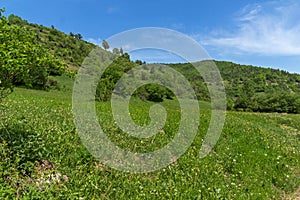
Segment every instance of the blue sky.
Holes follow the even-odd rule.
[[[13,13],[31,22],[48,26],[54,25],[58,29],[67,33],[72,32],[82,34],[85,40],[97,43],[114,35],[127,30],[144,27],[159,27],[168,28],[190,36],[201,44],[213,59],[232,61],[243,64],[284,69],[288,71],[300,73],[300,2],[296,0],[278,0],[274,1],[258,0],[188,0],[184,1],[168,0],[139,1],[135,0],[56,0],[47,1],[27,0],[1,0],[0,7],[6,7],[6,15]],[[142,53],[133,55],[147,60],[148,55]],[[164,60],[172,62],[171,57]]]

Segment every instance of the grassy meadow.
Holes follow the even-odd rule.
[[[210,118],[209,105],[200,102],[200,124],[196,138],[185,154],[172,164],[156,172],[137,174],[123,172],[112,169],[102,164],[90,155],[81,142],[74,124],[72,112],[72,84],[65,79],[61,78],[60,83],[65,86],[59,90],[41,91],[18,88],[0,104],[0,199],[294,199],[299,198],[300,172],[299,148],[300,144],[300,115],[291,114],[231,112],[227,112],[226,120],[222,134],[217,144],[211,153],[201,160],[198,156],[203,137],[206,133]],[[169,101],[161,102],[168,112],[168,118],[164,129],[155,136],[145,140],[138,140],[132,137],[128,137],[117,128],[111,115],[109,102],[97,102],[96,107],[100,123],[110,139],[122,148],[139,152],[147,151],[164,146],[172,139],[173,133],[177,130],[180,116],[180,109],[176,101]],[[149,121],[148,110],[153,103],[145,102],[138,99],[133,99],[130,109],[131,115],[136,122],[141,124]]]

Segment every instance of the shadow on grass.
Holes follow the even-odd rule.
[[[41,136],[33,132],[27,127],[26,128],[26,123],[25,118],[21,120],[14,121],[5,127],[0,127],[0,147],[1,152],[0,161],[2,166],[2,170],[18,170],[14,172],[18,172],[24,175],[29,176],[34,169],[35,162],[40,161],[42,157],[44,149],[43,141]]]

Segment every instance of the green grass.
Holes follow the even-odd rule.
[[[186,153],[171,165],[161,170],[145,174],[136,174],[121,172],[103,165],[93,158],[82,144],[74,125],[72,111],[72,103],[70,85],[67,80],[65,90],[48,92],[16,88],[14,92],[0,104],[0,199],[11,199],[15,198],[26,199],[145,199],[281,199],[290,195],[299,188],[300,162],[300,154],[299,150],[300,142],[300,115],[228,112],[226,122],[221,137],[214,149],[209,155],[202,159],[198,157],[202,139],[206,132],[210,117],[208,104],[201,103],[201,114],[199,130],[195,140]],[[97,103],[96,106],[101,123],[111,140],[122,148],[134,151],[144,151],[159,148],[168,143],[176,130],[180,116],[180,111],[176,101],[162,102],[168,112],[168,120],[164,130],[164,134],[148,139],[143,139],[143,145],[140,145],[141,141],[123,134],[114,123],[110,113],[110,103]],[[151,103],[133,99],[130,112],[132,117],[136,122],[141,124],[150,122],[147,111]],[[50,161],[53,165],[49,170],[41,169],[45,160]],[[44,181],[52,174],[61,178],[49,183]]]

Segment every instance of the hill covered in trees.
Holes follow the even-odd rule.
[[[15,25],[21,27],[25,27],[28,31],[29,29],[34,36],[35,34],[36,41],[51,52],[55,57],[60,59],[64,61],[71,69],[76,69],[80,66],[84,59],[90,52],[92,50],[97,46],[93,44],[82,40],[82,35],[79,33],[74,33],[70,32],[69,34],[64,33],[58,30],[53,26],[49,28],[42,25],[31,23],[13,14],[7,17],[9,25]]]
[[[275,69],[236,64],[236,63],[221,61],[214,61],[218,68],[221,74],[226,91],[227,97],[227,107],[231,110],[233,109],[243,111],[274,112],[279,112],[300,113],[300,74],[293,74],[286,71]],[[209,100],[208,91],[205,89],[204,82],[200,74],[198,74],[191,64],[172,64],[170,65],[189,78],[195,88],[203,88],[200,90],[196,90],[198,98],[202,100]],[[203,61],[204,63],[211,61]]]
[[[3,14],[5,10],[1,8],[0,13],[0,53],[1,57],[0,64],[0,100],[12,91],[13,86],[24,86],[28,88],[43,89],[48,89],[52,87],[56,87],[57,82],[52,79],[49,79],[49,76],[60,76],[64,74],[71,75],[78,69],[84,59],[96,45],[87,42],[82,40],[82,36],[79,34],[70,33],[69,35],[55,29],[54,27],[48,28],[44,26],[30,23],[17,16],[13,15],[6,17]]]
[[[76,71],[90,51],[96,48],[96,45],[90,43],[83,40],[81,34],[77,33],[72,33],[66,34],[58,30],[53,26],[50,28],[40,25],[29,23],[17,16],[13,15],[8,16],[7,18],[1,15],[0,28],[0,52],[1,56],[0,67],[0,92],[2,96],[15,85],[24,85],[27,87],[44,89],[50,85],[56,83],[48,79],[49,75],[60,76],[71,71]],[[227,97],[227,108],[233,110],[267,112],[277,112],[300,113],[300,75],[291,73],[281,70],[236,64],[231,62],[221,61],[214,61],[219,69],[225,85]],[[129,54],[117,52],[121,56],[115,60],[104,74],[98,85],[96,96],[96,100],[103,101],[109,100],[115,84],[123,74],[137,66],[144,64],[142,61],[131,61]],[[210,96],[206,84],[201,75],[193,67],[191,63],[166,64],[180,72],[188,79],[195,91],[197,98],[204,101],[210,101]],[[143,100],[160,101],[167,99],[175,99],[174,94],[169,90],[157,85],[150,84],[142,87],[133,94]],[[201,61],[200,65],[205,63],[211,61]],[[144,73],[148,73],[147,66]]]
[[[32,30],[23,26],[11,24],[7,18],[2,15],[3,10],[0,10],[0,57],[1,55],[0,64],[0,100],[8,94],[12,90],[14,85],[23,85],[30,88],[46,89],[49,75],[60,75],[64,73],[66,69],[65,64],[62,60],[57,58],[44,46],[38,42]]]
[[[295,113],[300,113],[300,75],[291,73],[281,70],[243,65],[236,64],[231,62],[219,61],[214,61],[220,71],[226,91],[227,101],[227,110],[234,110],[243,111],[266,112]],[[135,74],[128,71],[141,64],[142,63],[130,61],[130,56],[126,53],[114,61],[105,72],[98,86],[96,98],[101,101],[108,101],[115,85],[122,76],[127,72],[129,72],[131,77],[139,79],[143,79],[143,74],[146,74],[146,77],[156,76],[161,77],[167,82],[171,82],[176,85],[178,80],[164,75],[163,65],[157,65],[157,69],[148,67],[148,65],[143,65],[139,73]],[[194,67],[191,63],[185,63],[183,64],[166,64],[184,75],[193,88],[198,99],[204,101],[210,101],[210,95],[206,84],[212,84],[204,81],[202,76]],[[157,101],[162,101],[165,99],[175,99],[175,94],[170,90],[165,87],[160,86],[156,84],[146,84],[138,89],[132,94],[144,100]],[[202,61],[197,63],[198,66],[204,65],[213,61]],[[123,91],[117,91],[123,95],[131,93],[124,88]]]

